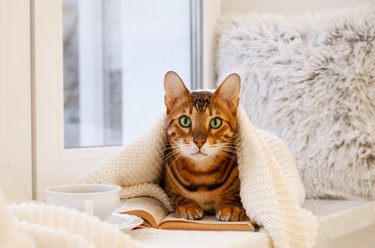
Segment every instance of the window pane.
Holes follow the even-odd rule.
[[[190,1],[186,0],[175,1],[171,0],[64,0],[64,126],[65,148],[96,146],[118,145],[134,140],[151,127],[164,111],[163,94],[163,78],[165,73],[170,70],[174,70],[182,76],[186,83],[190,83],[191,71],[191,54]]]

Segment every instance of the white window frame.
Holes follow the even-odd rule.
[[[34,125],[33,138],[34,149],[33,153],[34,157],[33,166],[34,164],[33,198],[40,200],[44,199],[44,194],[43,190],[47,185],[74,182],[75,178],[87,171],[95,165],[102,159],[119,149],[119,147],[106,147],[90,148],[64,149],[63,88],[63,81],[62,20],[62,1],[33,0],[32,21],[33,32],[32,37],[32,84],[33,92],[32,96],[33,100],[33,121]]]
[[[33,198],[39,200],[45,199],[43,189],[49,185],[68,183],[73,183],[75,179],[95,166],[102,160],[121,148],[120,146],[64,149],[64,140],[63,72],[62,29],[63,25],[62,20],[62,0],[33,0],[32,5],[32,53],[31,57],[32,69],[32,77],[33,121],[34,125],[33,134],[33,179]],[[202,59],[203,75],[204,87],[209,88],[213,87],[215,76],[213,72],[214,25],[220,12],[220,1],[210,0],[204,0],[203,9],[204,14],[203,25],[204,34],[203,39],[203,48],[195,48],[198,56]]]
[[[0,41],[0,189],[9,202],[15,202],[31,200],[32,194],[32,166],[31,119],[30,52],[30,5],[29,1],[17,0],[11,1],[0,1],[0,32],[1,36]]]

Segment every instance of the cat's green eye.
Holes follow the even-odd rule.
[[[185,116],[181,116],[179,119],[179,122],[181,126],[186,128],[191,126],[191,121],[190,117],[183,115]]]
[[[222,123],[222,121],[219,117],[215,117],[211,119],[210,122],[210,127],[214,129],[216,129],[220,127]]]

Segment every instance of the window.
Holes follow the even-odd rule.
[[[191,88],[203,87],[208,88],[213,85],[201,85],[202,71],[201,66],[205,68],[205,82],[214,83],[213,62],[213,33],[215,21],[220,12],[220,2],[213,0],[118,0],[31,0],[31,63],[32,99],[33,199],[43,200],[44,196],[44,187],[51,185],[73,183],[78,176],[87,172],[121,148],[120,144],[130,142],[140,136],[151,127],[164,111],[163,94],[163,78],[166,71],[173,70],[179,73],[186,83],[192,83]],[[202,43],[201,24],[205,29],[205,39]],[[204,24],[202,16],[203,3],[205,12]],[[203,42],[205,49],[199,48]],[[204,54],[204,63],[200,63]]]
[[[64,71],[64,148],[70,148],[119,145],[134,140],[151,127],[164,111],[163,94],[163,78],[165,73],[170,70],[176,71],[191,88],[198,88],[201,80],[201,1],[197,0],[76,0],[63,0],[63,49]]]

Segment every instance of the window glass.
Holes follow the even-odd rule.
[[[164,111],[163,77],[167,71],[173,70],[180,74],[188,86],[191,80],[191,2],[186,0],[63,0],[63,12],[64,88],[64,139],[65,148],[120,145],[132,141],[152,127]]]

